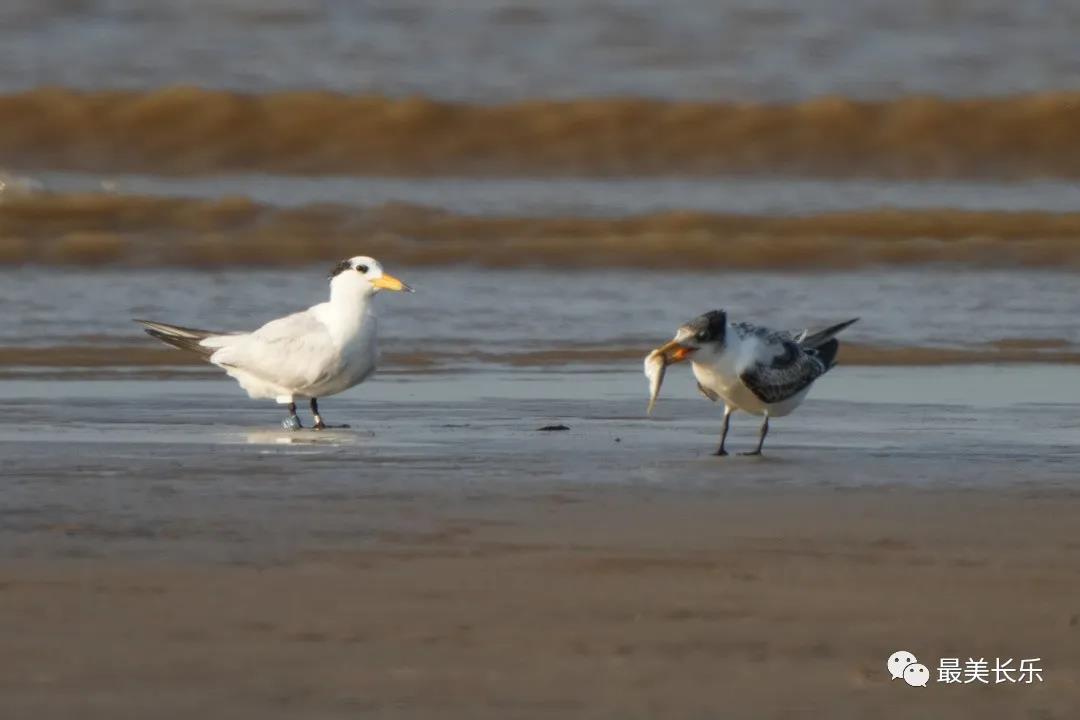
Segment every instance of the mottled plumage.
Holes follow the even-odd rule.
[[[738,410],[764,417],[759,443],[755,454],[760,452],[768,427],[769,418],[787,415],[801,403],[811,385],[834,365],[840,344],[833,336],[856,321],[850,320],[813,333],[806,330],[799,332],[776,330],[746,322],[730,323],[724,310],[713,310],[695,318],[681,326],[672,341],[659,350],[672,362],[689,359],[699,388],[707,398],[724,401],[725,407],[724,423],[719,454],[725,454],[724,445],[731,412]]]
[[[751,363],[742,368],[738,377],[748,389],[764,403],[775,404],[792,397],[807,387],[830,368],[819,356],[819,350],[804,348],[789,340],[782,340],[778,345],[782,350],[766,360]]]

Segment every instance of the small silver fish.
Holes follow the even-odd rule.
[[[644,372],[649,382],[650,399],[647,408],[648,415],[652,412],[665,376],[667,364],[667,360],[663,353],[658,350],[654,350],[645,358],[644,365]]]

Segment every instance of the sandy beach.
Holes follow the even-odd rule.
[[[219,717],[253,718],[588,717],[1067,717],[1080,701],[1079,546],[1075,531],[1076,403],[1067,393],[1054,402],[1054,368],[1016,397],[985,390],[1016,385],[1032,368],[936,368],[954,397],[928,387],[926,397],[903,392],[920,368],[842,368],[800,414],[776,424],[766,458],[712,458],[717,412],[675,381],[653,420],[643,418],[637,378],[611,372],[394,375],[326,406],[357,427],[325,434],[277,432],[272,409],[240,402],[226,381],[4,381],[12,402],[0,441],[5,477],[0,574],[0,669],[8,718]],[[884,660],[896,649],[910,650],[934,671],[940,657],[1041,658],[1042,683],[913,687],[889,679]],[[743,418],[732,437],[735,445],[750,445],[755,423]],[[537,432],[550,421],[568,425],[566,432]]]
[[[415,530],[376,529],[320,543],[316,527],[286,551],[279,536],[263,538],[277,550],[274,560],[238,557],[225,564],[194,563],[161,547],[153,561],[103,557],[4,561],[0,596],[7,627],[0,642],[6,715],[13,718],[218,717],[598,717],[1069,717],[1080,698],[1077,632],[1080,546],[1075,540],[1076,493],[1067,491],[999,494],[881,489],[863,491],[757,492],[720,486],[688,496],[651,488],[628,492],[551,486],[499,492],[379,493],[339,500],[341,511],[367,518],[408,516]],[[884,660],[896,649],[910,649],[920,657],[1042,657],[1045,682],[1031,685],[908,687],[887,677]],[[99,548],[110,528],[53,528]]]

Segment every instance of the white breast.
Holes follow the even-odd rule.
[[[340,342],[340,367],[334,375],[308,390],[308,394],[318,397],[339,393],[364,381],[374,373],[378,362],[377,323],[374,313],[365,313],[349,332],[339,334],[336,339]]]
[[[742,411],[758,415],[764,414],[768,406],[764,403],[745,386],[740,379],[738,369],[743,361],[742,354],[751,352],[753,348],[749,344],[741,342],[733,331],[729,331],[727,344],[721,352],[707,356],[699,355],[691,363],[694,376],[701,385],[719,395],[730,409]]]

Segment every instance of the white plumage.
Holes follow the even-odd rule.
[[[375,371],[378,357],[377,338],[377,320],[372,300],[378,290],[412,291],[407,285],[383,271],[381,265],[372,258],[359,256],[340,262],[331,273],[329,301],[269,322],[252,332],[221,333],[141,320],[148,334],[176,347],[196,352],[234,378],[253,399],[272,399],[291,406],[286,427],[301,427],[295,412],[295,402],[299,399],[311,399],[316,428],[326,427],[318,413],[317,398],[337,394],[364,381]]]

